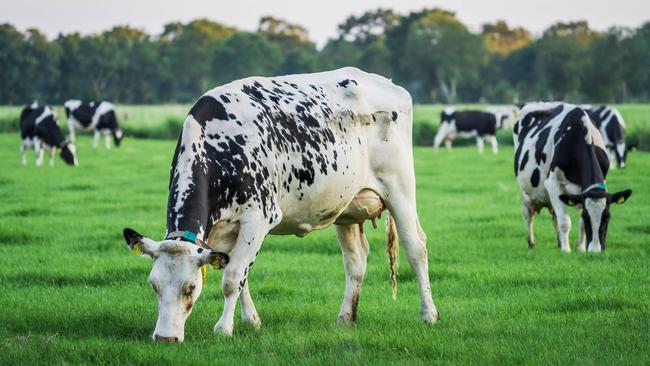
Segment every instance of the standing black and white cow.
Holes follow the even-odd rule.
[[[100,102],[75,100],[67,100],[64,104],[70,135],[71,141],[75,142],[75,129],[78,128],[87,131],[93,130],[94,134],[93,147],[97,148],[101,133],[105,136],[105,145],[106,149],[110,149],[110,137],[112,136],[115,144],[118,148],[123,137],[123,133],[119,126],[115,111],[115,106],[111,103],[104,101]]]
[[[591,119],[597,127],[602,136],[610,162],[610,168],[618,167],[625,168],[628,150],[625,139],[625,123],[619,111],[613,107],[604,105],[596,106],[586,105],[582,107],[588,114]]]
[[[484,141],[487,140],[491,143],[493,153],[497,155],[498,151],[496,136],[496,132],[501,126],[503,121],[508,116],[497,113],[477,111],[457,111],[453,108],[446,108],[441,113],[441,119],[440,126],[434,139],[433,147],[436,152],[444,139],[447,149],[451,149],[452,142],[457,136],[466,137],[476,137],[477,146],[480,154],[482,154],[484,149]]]
[[[34,149],[36,156],[36,165],[39,166],[43,164],[43,155],[46,148],[50,150],[50,157],[49,164],[53,166],[55,149],[59,149],[61,158],[69,165],[77,165],[76,150],[75,145],[66,141],[64,136],[57,123],[55,114],[49,106],[39,104],[35,102],[30,105],[25,106],[22,111],[20,117],[21,141],[21,164],[26,165],[27,163],[25,153],[26,149],[30,147]]]
[[[574,105],[563,103],[536,103],[527,105],[522,109],[519,121],[515,125],[513,131],[516,152],[514,162],[515,174],[522,192],[523,204],[522,214],[528,228],[528,247],[534,247],[533,224],[534,215],[545,207],[550,210],[557,233],[558,243],[562,251],[570,252],[569,237],[571,222],[565,210],[565,205],[576,206],[582,210],[578,243],[576,249],[580,251],[600,252],[605,246],[605,240],[610,216],[609,209],[611,203],[624,203],[631,194],[631,189],[609,194],[605,182],[609,166],[609,162],[601,136],[584,110]]]
[[[354,321],[369,248],[363,229],[364,220],[375,219],[385,208],[390,212],[388,249],[393,281],[398,233],[419,284],[422,319],[433,324],[439,317],[431,296],[425,234],[421,228],[416,210],[416,196],[411,137],[412,127],[412,101],[407,91],[383,77],[353,68],[344,68],[335,71],[268,78],[256,77],[235,81],[207,92],[192,107],[185,121],[172,162],[167,213],[167,234],[163,241],[155,241],[126,228],[123,235],[131,248],[149,255],[154,259],[150,280],[158,295],[158,320],[152,338],[161,341],[183,341],[184,324],[202,288],[201,267],[208,263],[226,264],[221,282],[226,304],[214,330],[231,336],[236,302],[239,297],[243,320],[259,327],[260,321],[249,293],[247,277],[267,234],[306,236],[310,232],[334,224],[343,254],[346,277],[345,293],[339,316],[341,322]]]

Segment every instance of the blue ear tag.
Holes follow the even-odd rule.
[[[197,235],[195,233],[187,231],[184,231],[183,234],[183,238],[186,239],[192,243],[195,243]]]
[[[606,185],[603,181],[603,183],[600,183],[597,187],[601,189],[606,190],[607,188],[606,189]]]

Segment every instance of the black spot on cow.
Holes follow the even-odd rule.
[[[347,88],[350,83],[354,83],[355,85],[359,85],[358,84],[355,80],[351,79],[346,79],[338,83],[338,86],[342,87]]]
[[[396,121],[397,117],[398,117],[398,113],[395,111],[393,111],[392,114],[392,121]]]
[[[225,95],[220,95],[220,99],[225,103],[230,103],[230,99]]]
[[[193,116],[196,121],[203,127],[205,127],[205,123],[215,119],[227,121],[228,119],[228,115],[225,108],[221,102],[210,96],[203,96],[191,107],[189,114]]]
[[[539,185],[540,179],[540,173],[538,168],[536,168],[533,172],[531,176],[531,184],[533,187],[537,187]]]

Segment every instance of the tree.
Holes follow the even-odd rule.
[[[262,33],[257,33],[239,32],[220,45],[215,51],[213,69],[213,74],[220,76],[219,84],[224,83],[241,78],[254,75],[267,76],[274,75],[277,69],[283,64],[284,60],[280,47],[276,44],[272,42]]]
[[[288,74],[314,72],[319,69],[319,55],[314,43],[309,41],[307,32],[305,28],[299,25],[290,23],[284,20],[279,19],[268,16],[261,18],[258,31],[280,47],[284,56],[284,61],[280,67],[276,70],[277,74]]]
[[[556,23],[544,32],[543,36],[536,44],[537,50],[536,71],[542,86],[547,92],[546,98],[567,100],[578,97],[577,93],[580,88],[581,75],[584,69],[588,46],[595,36],[594,32],[590,30],[586,21],[567,23]]]
[[[390,9],[382,9],[378,9],[366,12],[360,16],[350,16],[342,23],[338,25],[339,39],[354,43],[358,45],[368,45],[385,38],[385,34],[399,23],[400,16]]]
[[[167,79],[162,82],[173,88],[172,97],[177,100],[186,102],[194,100],[197,96],[214,86],[219,76],[212,74],[214,64],[213,59],[216,48],[237,32],[235,29],[206,19],[198,19],[185,24],[172,23],[165,26],[165,31],[161,36],[162,45],[161,50],[170,71],[165,75]],[[182,78],[177,77],[182,74]]]
[[[500,20],[495,23],[487,23],[482,26],[482,34],[486,50],[490,52],[502,55],[506,55],[531,43],[532,41],[532,36],[528,31],[520,27],[514,28],[510,28],[505,21]]]
[[[399,65],[401,71],[411,79],[421,80],[425,81],[431,99],[435,99],[437,90],[442,93],[446,102],[451,103],[455,101],[457,94],[457,87],[459,83],[476,77],[478,69],[483,53],[483,46],[481,40],[477,35],[470,33],[466,27],[455,17],[454,13],[438,9],[424,11],[416,20],[411,22],[407,31],[402,53],[399,57],[401,61]]]

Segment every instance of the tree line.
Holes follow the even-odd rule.
[[[406,87],[418,102],[476,102],[507,103],[531,100],[567,100],[577,102],[640,102],[650,100],[650,21],[635,29],[615,27],[603,32],[592,30],[585,21],[555,23],[536,38],[526,29],[509,26],[504,20],[482,25],[480,32],[473,32],[450,11],[434,8],[403,14],[387,9],[376,9],[357,16],[350,16],[338,25],[338,34],[319,49],[302,26],[269,16],[261,18],[256,32],[247,32],[206,19],[166,24],[161,34],[151,35],[142,30],[126,26],[118,26],[98,34],[83,35],[78,33],[62,34],[51,40],[36,28],[21,32],[9,24],[0,24],[0,104],[24,104],[36,99],[57,104],[69,98],[103,99],[121,103],[163,103],[192,102],[206,90],[239,78],[254,75],[266,76],[320,71],[345,66],[353,66],[383,75]]]

